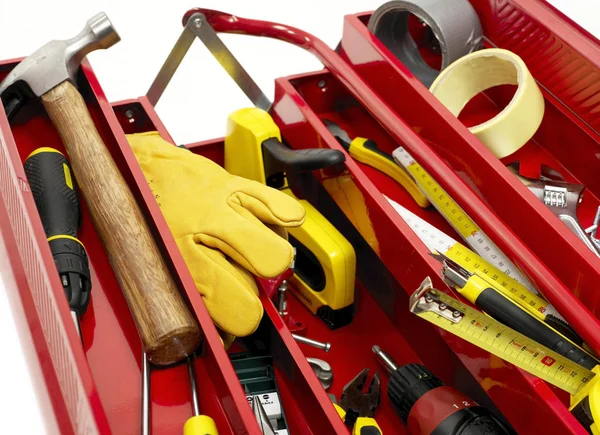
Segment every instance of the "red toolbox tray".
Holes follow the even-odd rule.
[[[83,203],[80,239],[86,246],[93,280],[90,306],[81,320],[83,350],[76,332],[23,168],[22,163],[33,150],[41,146],[50,146],[64,152],[60,138],[44,112],[39,112],[25,122],[9,126],[3,109],[0,113],[0,134],[2,149],[0,164],[2,201],[0,207],[0,231],[10,253],[6,284],[13,303],[22,305],[28,327],[31,332],[36,354],[26,356],[41,365],[43,378],[36,379],[37,387],[48,390],[60,433],[92,434],[96,433],[137,434],[141,432],[141,344],[131,316],[86,207]],[[204,334],[202,353],[196,360],[196,369],[200,387],[198,391],[202,412],[214,418],[221,434],[261,434],[232,366],[148,185],[127,142],[122,129],[91,68],[84,62],[78,84],[97,128],[140,205],[173,274],[196,317]],[[289,411],[288,424],[292,433],[344,433],[344,428],[328,398],[270,301],[264,298],[266,335],[275,360],[282,402]],[[156,369],[151,371],[152,433],[180,434],[184,423],[192,414],[191,396],[186,365],[182,364],[164,370]],[[2,62],[0,80],[17,64],[18,60]]]
[[[336,106],[319,97],[329,89],[320,87],[319,83],[326,75],[315,82],[316,86],[304,88],[302,93],[287,79],[276,80],[276,100],[271,111],[282,130],[294,131],[290,141],[292,147],[326,147],[343,150],[320,120],[318,115],[331,115],[332,111],[345,111],[346,121],[341,123],[353,134],[364,136],[370,132],[354,131],[352,127],[358,121],[351,117],[353,111],[339,108],[358,104],[364,108],[362,113],[384,127],[388,137],[384,151],[390,152],[401,143],[405,148],[480,227],[504,253],[530,280],[596,352],[600,352],[600,337],[596,332],[600,326],[600,320],[590,312],[595,308],[595,289],[582,284],[600,282],[592,279],[600,272],[600,260],[585,252],[585,247],[566,229],[560,233],[568,247],[563,252],[579,251],[579,258],[561,257],[563,270],[567,264],[569,273],[579,278],[573,285],[574,290],[557,278],[552,263],[546,264],[539,259],[541,255],[549,256],[549,252],[526,245],[523,238],[515,236],[512,226],[508,226],[474,191],[432,148],[426,139],[414,131],[406,119],[386,101],[333,51],[319,39],[301,30],[280,24],[248,19],[208,9],[192,9],[185,14],[184,21],[196,12],[203,12],[216,31],[269,37],[286,41],[303,48],[316,55],[330,71],[329,87],[335,90],[342,89],[341,101]],[[505,184],[503,204],[518,227],[525,226],[530,229],[529,238],[534,237],[545,226],[537,213],[533,217],[523,214],[523,207],[537,207],[541,213],[552,214],[540,204],[535,204],[530,193],[513,177],[503,177]],[[369,181],[360,188],[368,190],[362,193],[374,199],[376,205],[368,212],[378,229],[382,228],[380,218],[397,231],[407,226],[380,194],[377,187]],[[421,85],[423,94],[408,98],[402,93],[394,94],[402,96],[392,99],[411,117],[421,109],[424,97],[435,98]],[[396,246],[389,255],[382,249],[381,255],[389,269],[396,273],[403,268]],[[452,156],[442,155],[449,160],[465,161],[478,153],[490,153],[478,141],[479,147],[465,150]],[[422,118],[418,128],[438,133],[438,125]],[[542,234],[537,244],[553,243],[551,235]],[[549,226],[562,224],[552,215],[543,221]],[[348,164],[351,173],[364,172],[351,160]],[[458,130],[448,128],[448,135],[456,136]],[[517,196],[514,203],[506,201],[509,195]],[[461,170],[467,174],[473,173],[471,169],[463,166]],[[357,50],[366,49],[365,44],[356,43]],[[431,258],[426,258],[432,267],[437,263]],[[420,246],[425,257],[426,253],[423,245],[415,241]],[[494,163],[493,155],[487,154],[489,160]],[[355,116],[362,116],[359,108]],[[314,111],[308,108],[312,105],[316,106]],[[462,127],[465,133],[470,135],[466,128]],[[508,170],[496,162],[508,174]],[[459,128],[460,123],[453,119]]]
[[[342,56],[394,112],[404,119],[448,164],[453,170],[469,183],[491,209],[548,267],[562,283],[561,290],[568,289],[596,316],[600,316],[600,259],[595,255],[506,168],[505,164],[518,160],[527,175],[537,178],[542,164],[559,172],[566,181],[584,185],[586,189],[583,200],[578,209],[578,217],[584,227],[591,225],[600,201],[600,164],[597,157],[600,142],[598,108],[600,65],[600,45],[597,40],[572,22],[546,2],[534,0],[469,0],[476,11],[482,24],[485,46],[510,50],[522,58],[541,88],[545,101],[545,113],[542,125],[532,140],[515,154],[500,161],[468,131],[465,125],[475,125],[497,114],[512,97],[513,89],[505,87],[493,89],[486,93],[487,98],[475,98],[458,121],[367,28],[370,12],[346,16],[341,47]],[[546,288],[540,285],[543,294],[552,299]],[[527,269],[520,259],[513,258],[520,267]]]
[[[136,329],[84,204],[81,237],[90,258],[94,289],[89,310],[81,321],[85,349],[80,346],[21,164],[32,150],[42,145],[62,149],[61,140],[43,112],[23,124],[10,126],[0,109],[0,182],[2,201],[0,208],[0,230],[9,252],[14,286],[6,285],[15,302],[22,304],[35,344],[38,360],[44,373],[39,386],[49,390],[60,433],[139,433],[141,416],[141,349]],[[418,319],[408,311],[408,297],[427,274],[439,288],[446,288],[439,277],[439,265],[429,259],[424,246],[381,196],[383,192],[443,230],[454,234],[440,216],[430,211],[417,209],[403,189],[347,158],[346,168],[363,194],[377,233],[380,251],[376,256],[338,211],[336,222],[354,244],[358,254],[358,311],[353,325],[331,332],[292,298],[289,310],[305,325],[311,337],[333,343],[331,353],[326,355],[337,377],[330,391],[339,396],[342,386],[364,366],[380,370],[369,349],[377,343],[401,364],[420,360],[447,382],[492,409],[498,408],[519,433],[586,433],[567,409],[568,397],[542,381]],[[221,433],[260,433],[236,376],[155,201],[122,132],[157,130],[168,140],[169,136],[146,98],[116,104],[113,113],[89,65],[85,62],[78,83],[101,135],[134,194],[187,301],[196,316],[205,335],[203,350],[196,363],[202,412],[214,417]],[[338,98],[348,98],[349,91],[327,71],[277,80],[274,115],[287,141],[296,148],[319,146],[341,149],[319,120],[317,114],[349,115],[386,149],[396,142],[362,106],[355,106],[342,113],[333,103]],[[264,287],[261,297],[265,306],[265,323],[283,403],[291,433],[323,434],[347,432],[302,355],[323,357],[313,349],[299,349],[268,297],[269,287]],[[153,371],[152,386],[153,431],[160,434],[180,433],[184,421],[191,416],[189,385],[184,365]],[[532,266],[523,268],[535,277],[550,285],[559,284],[556,293],[571,303],[565,288],[498,219],[499,230],[487,232],[501,248],[512,246],[506,254]],[[376,417],[385,433],[404,433],[405,429],[389,405],[383,389],[383,402]],[[193,151],[222,163],[223,153],[222,139],[187,146]],[[333,205],[317,184],[310,199],[323,210]],[[373,284],[363,270],[373,267],[381,271],[382,279],[389,279],[384,289]],[[423,153],[439,160],[426,144],[410,136],[413,145],[423,147]],[[6,61],[0,68],[0,81],[17,62]],[[467,200],[481,205],[471,191],[466,189]],[[322,79],[329,83],[326,93],[317,85]],[[573,312],[586,309],[574,303]],[[486,207],[483,216],[494,216]]]

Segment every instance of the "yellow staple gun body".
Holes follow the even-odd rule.
[[[295,269],[290,290],[312,313],[318,315],[332,329],[351,323],[355,288],[356,257],[353,247],[331,223],[307,201],[299,199],[306,211],[306,221],[302,226],[288,230],[290,242],[296,249]],[[306,172],[331,166],[345,161],[343,153],[334,150],[314,149],[295,151],[282,144],[279,129],[267,112],[256,108],[246,108],[233,113],[229,116],[225,141],[225,169],[230,173],[257,181],[279,189],[291,196],[295,197],[287,183],[285,172]]]

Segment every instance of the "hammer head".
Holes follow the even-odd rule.
[[[104,12],[100,12],[87,21],[86,25],[80,33],[71,39],[51,41],[23,60],[19,65],[14,68],[0,85],[0,95],[8,112],[21,104],[16,104],[13,99],[23,100],[25,95],[39,97],[66,80],[68,80],[75,85],[77,72],[82,59],[92,50],[109,48],[121,39]]]

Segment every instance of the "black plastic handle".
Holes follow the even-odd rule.
[[[266,139],[262,144],[264,165],[267,180],[277,174],[288,173],[299,173],[322,169],[330,167],[345,161],[345,156],[341,151],[337,150],[321,148],[317,148],[298,150],[294,150],[288,147],[275,138]]]
[[[499,293],[495,289],[487,288],[480,293],[475,302],[482,310],[495,319],[569,359],[574,362],[591,370],[599,363],[595,359],[542,322],[538,320]]]
[[[76,238],[80,220],[80,210],[79,201],[70,166],[66,158],[59,152],[50,148],[42,148],[37,150],[28,157],[24,165],[25,170],[36,205],[42,221],[47,238],[60,235],[67,235]]]
[[[80,221],[80,205],[76,185],[69,162],[60,152],[51,148],[40,148],[32,153],[24,163],[24,168],[54,259],[59,274],[71,309],[80,315],[84,313],[88,306],[91,287],[90,274],[87,254],[83,245],[77,238],[77,231]]]

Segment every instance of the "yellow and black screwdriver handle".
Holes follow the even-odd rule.
[[[84,245],[77,237],[77,233],[80,223],[80,207],[77,189],[70,165],[64,155],[54,148],[43,147],[37,149],[28,156],[24,164],[25,171],[44,229],[71,310],[79,315],[83,315],[89,303],[91,287],[90,273],[87,255]]]
[[[403,167],[398,164],[391,155],[382,151],[374,141],[366,138],[358,137],[351,139],[347,133],[338,124],[326,119],[322,120],[330,132],[354,159],[364,164],[372,167],[394,179],[397,182],[407,191],[420,207],[425,208],[431,205],[429,201],[412,178]]]
[[[291,291],[312,313],[318,315],[332,329],[346,325],[352,321],[356,265],[356,256],[352,246],[333,225],[318,212],[307,200],[298,199],[306,211],[306,221],[301,227],[288,229],[290,243],[297,249]],[[279,129],[267,112],[257,108],[246,108],[234,112],[229,116],[225,141],[225,169],[230,173],[257,181],[278,189],[293,197],[295,196],[287,185],[285,173],[299,173],[321,169],[342,163],[345,159],[344,154],[336,150],[324,149],[293,150],[282,143]]]
[[[455,287],[460,294],[492,318],[537,342],[549,348],[555,352],[586,368],[591,370],[600,362],[566,337],[524,309],[502,293],[495,289],[494,284],[476,274],[463,274],[455,269],[448,267],[448,263],[444,263],[443,275],[446,281]]]

